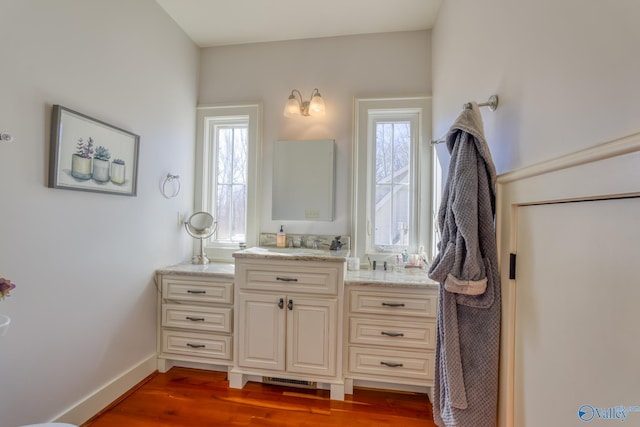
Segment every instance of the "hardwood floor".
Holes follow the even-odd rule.
[[[191,427],[220,426],[367,426],[434,427],[431,405],[425,394],[397,392],[357,388],[352,396],[347,396],[344,402],[329,400],[329,390],[311,390],[259,384],[249,382],[243,390],[229,389],[226,373],[174,367],[165,374],[158,373],[116,404],[81,427],[133,427],[152,426],[156,427],[173,426]]]

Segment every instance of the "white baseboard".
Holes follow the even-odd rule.
[[[97,414],[137,384],[155,371],[156,371],[157,355],[154,353],[127,371],[118,376],[90,395],[81,400],[58,416],[52,421],[80,425],[88,420]]]

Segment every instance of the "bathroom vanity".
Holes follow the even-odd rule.
[[[159,326],[158,331],[158,370],[165,373],[176,362],[190,362],[211,365],[228,366],[232,364],[234,287],[234,266],[230,264],[215,264],[201,265],[185,264],[157,271],[156,282],[158,289]]]
[[[251,248],[234,253],[235,264],[180,265],[158,270],[159,299],[158,370],[164,372],[174,365],[202,367],[228,371],[230,388],[242,388],[248,380],[331,389],[331,399],[343,400],[345,394],[352,394],[354,385],[401,390],[430,392],[433,386],[438,285],[427,278],[425,273],[400,273],[367,270],[346,271],[347,251],[332,251],[301,248]]]
[[[354,381],[368,382],[383,383],[392,388],[401,388],[405,386],[433,387],[435,360],[436,322],[438,294],[438,285],[426,277],[426,273],[399,273],[366,270],[348,272],[345,296],[345,348],[344,357],[346,394],[352,394]]]
[[[344,400],[344,384],[341,361],[342,349],[342,300],[346,254],[339,251],[320,251],[310,252],[303,249],[277,252],[253,248],[234,253],[236,268],[235,294],[237,305],[235,320],[237,327],[234,349],[236,356],[234,365],[229,374],[230,387],[242,388],[252,375],[272,382],[320,383],[329,385],[332,399]]]

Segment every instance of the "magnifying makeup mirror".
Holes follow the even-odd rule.
[[[192,237],[200,240],[200,254],[193,257],[191,262],[194,264],[208,264],[209,260],[205,254],[203,241],[213,235],[217,229],[217,224],[211,214],[204,212],[196,212],[190,216],[188,220],[184,223],[187,233]]]

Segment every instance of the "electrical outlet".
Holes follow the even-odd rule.
[[[306,209],[305,212],[305,217],[308,218],[319,218],[320,216],[320,214],[318,210],[314,209]]]

